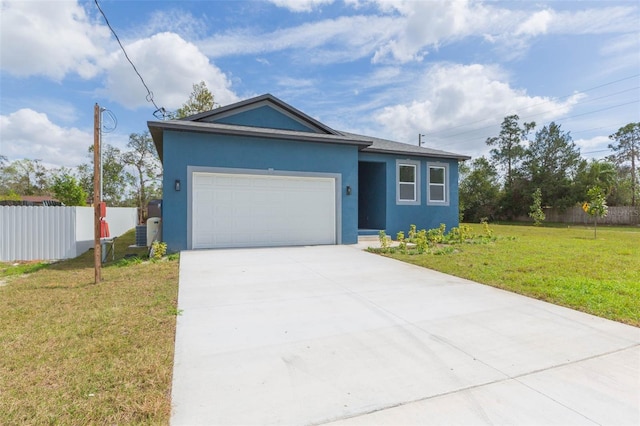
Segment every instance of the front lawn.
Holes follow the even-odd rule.
[[[400,260],[543,300],[640,327],[640,227],[599,227],[596,240],[592,228],[578,227],[538,227],[522,225],[491,225],[496,241],[479,244],[458,244],[447,254],[436,255],[432,254],[410,255],[397,252],[385,254]],[[470,225],[473,233],[483,234],[483,225]]]
[[[178,275],[178,259],[153,262],[136,260],[117,260],[106,264],[102,271],[103,283],[94,284],[93,252],[89,251],[78,258],[53,264],[30,263],[17,265],[0,264],[0,411],[0,424],[167,424],[170,416],[170,397],[175,329]],[[116,241],[116,253],[121,259],[134,239],[134,233],[130,232]]]

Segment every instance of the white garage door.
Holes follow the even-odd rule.
[[[216,173],[201,173],[195,172],[192,181],[192,245],[193,249],[202,248],[245,247],[332,244],[336,244],[336,219],[335,178],[329,178]]]

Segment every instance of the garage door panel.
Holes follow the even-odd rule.
[[[327,178],[207,173],[193,173],[192,236],[193,248],[327,244],[336,244],[336,224],[335,179]]]

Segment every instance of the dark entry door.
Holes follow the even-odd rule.
[[[358,229],[371,229],[380,230],[386,228],[386,164],[381,162],[359,162],[358,181]]]

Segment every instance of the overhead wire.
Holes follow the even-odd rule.
[[[111,126],[102,125],[102,131],[105,133],[110,133],[114,131],[117,127],[118,121],[117,122],[117,117],[115,115],[112,111],[107,109],[103,109],[102,112],[106,113],[112,121],[113,125]]]
[[[122,51],[125,57],[132,67],[135,72],[139,78],[142,84],[147,91],[146,100],[151,103],[156,109],[153,114],[156,118],[160,118],[157,115],[158,113],[162,115],[163,119],[167,118],[170,114],[166,111],[164,107],[160,107],[155,103],[153,92],[151,91],[133,62],[128,55],[124,47],[117,34],[111,25],[106,15],[100,6],[98,0],[94,0],[95,4],[100,12],[105,21],[106,24],[114,36]]]
[[[527,106],[516,112],[517,115],[521,115],[523,111],[542,105],[592,91],[604,87],[635,78],[640,77],[640,74],[635,74],[630,76],[622,78],[570,94],[555,98]],[[493,117],[489,117],[471,122],[432,132],[425,132],[426,136],[437,136],[442,133],[448,132],[458,128],[471,126],[471,125],[494,119]],[[589,102],[607,97],[614,96],[618,94],[638,89],[640,86],[635,86],[635,87],[611,94],[605,95],[601,97],[586,100],[582,102],[577,102],[576,104]],[[442,137],[451,137],[492,127],[499,123],[493,123],[491,125],[451,135],[442,135]],[[542,112],[527,116],[532,117],[538,115],[545,114],[554,110],[549,110]],[[522,119],[526,119],[526,117],[521,117]]]
[[[577,102],[576,104],[592,102],[598,100],[628,92],[634,90],[640,89],[640,86],[635,86],[635,87],[609,94],[594,98],[587,99],[583,102]],[[529,119],[529,118],[549,113],[564,108],[560,107],[538,113],[528,115],[522,119]]]
[[[573,118],[591,114],[632,104],[640,102],[640,100],[635,100],[629,102],[623,103],[596,110],[570,116],[565,117],[561,117],[552,121],[559,122],[567,120]],[[495,123],[490,125],[465,131],[451,135],[442,136],[442,137],[451,138],[462,135],[492,128],[499,123]],[[528,117],[524,117],[521,119],[526,120]],[[451,144],[453,145],[457,142],[453,142]],[[528,116],[532,117],[536,115],[534,115]]]

